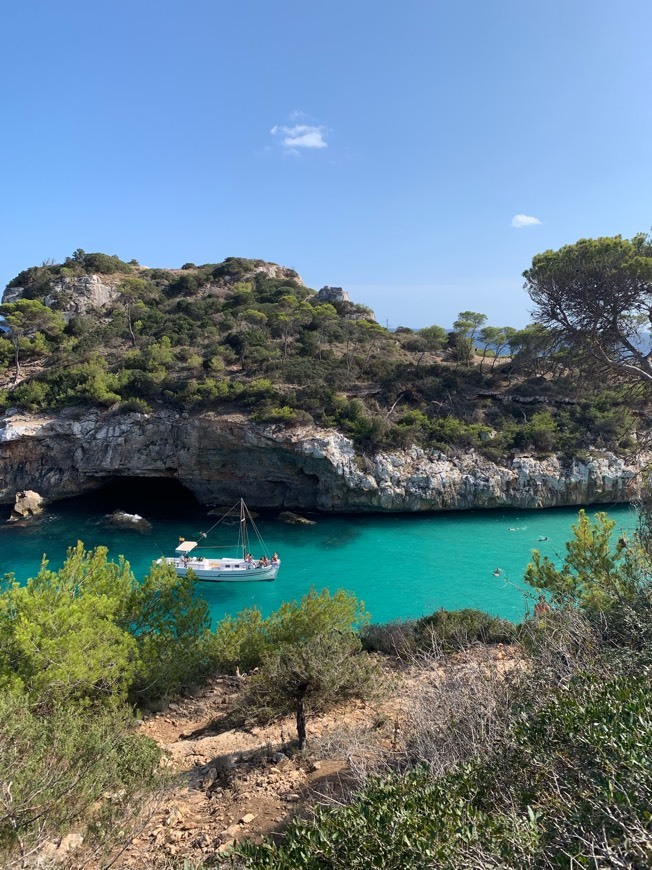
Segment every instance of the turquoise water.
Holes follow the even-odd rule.
[[[283,562],[276,583],[198,583],[199,593],[208,601],[214,620],[254,604],[267,614],[285,601],[302,597],[311,587],[350,590],[364,601],[375,622],[421,616],[440,608],[475,607],[516,621],[525,611],[522,577],[534,547],[554,559],[562,556],[577,509],[559,509],[529,512],[505,511],[452,512],[414,515],[314,516],[315,526],[289,526],[266,514],[256,520],[269,551],[277,550]],[[170,556],[180,535],[190,539],[216,521],[182,491],[151,491],[137,496],[123,488],[104,491],[98,496],[70,500],[51,506],[44,520],[22,526],[6,524],[0,517],[0,575],[12,570],[21,582],[36,572],[45,553],[52,568],[61,565],[67,547],[82,539],[87,547],[105,544],[114,558],[123,553],[139,577],[162,552]],[[140,513],[154,524],[150,533],[116,529],[106,523],[104,515],[115,508]],[[622,530],[632,530],[636,523],[635,512],[626,506],[606,507]],[[208,540],[217,547],[229,544],[237,538],[237,524],[217,529]],[[223,549],[212,555],[229,554]]]

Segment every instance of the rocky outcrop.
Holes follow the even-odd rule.
[[[321,302],[350,302],[349,294],[340,287],[324,286],[317,292],[317,299]]]
[[[115,303],[120,293],[118,286],[123,276],[102,276],[94,274],[74,277],[60,277],[52,280],[50,291],[44,301],[46,305],[62,313],[66,322],[75,316],[98,310]],[[25,288],[18,286],[7,288],[4,293],[3,302],[12,302],[22,297]]]
[[[279,514],[279,519],[280,521],[290,525],[314,525],[317,523],[291,511],[284,511]]]
[[[118,414],[93,410],[82,414],[72,411],[54,415],[6,415],[0,421],[0,502],[12,502],[17,490],[36,489],[49,500],[68,497],[98,488],[115,478],[173,478],[185,486],[204,504],[234,503],[242,495],[252,507],[330,511],[417,511],[512,507],[529,508],[624,502],[636,496],[640,470],[649,460],[649,456],[630,462],[609,453],[596,453],[588,459],[565,462],[559,458],[515,457],[500,466],[473,452],[455,456],[416,447],[366,458],[357,455],[349,438],[335,431],[306,427],[288,430],[280,426],[255,425],[239,415],[181,414],[165,409],[153,414]]]
[[[9,519],[13,522],[40,515],[43,511],[43,500],[39,493],[29,490],[24,490],[16,493],[15,498],[15,502]]]
[[[152,524],[146,519],[138,514],[132,514],[121,510],[117,510],[106,516],[106,520],[109,524],[121,529],[130,529],[143,532],[151,530]]]

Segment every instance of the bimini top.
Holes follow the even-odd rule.
[[[175,552],[181,554],[189,553],[191,551],[197,546],[197,542],[184,540],[176,547]]]

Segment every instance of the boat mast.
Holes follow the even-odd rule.
[[[241,498],[240,505],[240,524],[242,547],[242,558],[244,562],[246,556],[247,546],[247,535],[246,520],[244,499]]]

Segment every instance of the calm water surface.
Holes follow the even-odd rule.
[[[276,582],[198,584],[198,592],[208,601],[214,620],[255,604],[266,614],[283,602],[303,596],[311,587],[350,590],[364,601],[375,622],[420,616],[440,608],[476,607],[516,621],[525,611],[522,577],[534,547],[554,559],[561,557],[578,509],[557,509],[531,512],[503,511],[451,512],[421,515],[314,516],[315,526],[289,526],[266,514],[256,520],[269,551],[277,550],[283,562]],[[54,569],[62,563],[66,549],[80,539],[88,547],[105,544],[114,558],[123,553],[137,576],[143,576],[152,562],[163,553],[171,556],[180,534],[190,539],[216,521],[182,490],[148,485],[148,491],[139,493],[122,485],[90,497],[77,498],[51,506],[44,520],[23,526],[9,525],[0,516],[0,575],[11,570],[21,582],[36,573],[44,553]],[[115,529],[104,520],[107,512],[117,508],[145,516],[153,523],[151,532]],[[620,530],[631,530],[637,525],[634,510],[621,506],[605,506]],[[237,524],[217,528],[207,542],[221,547],[237,540]],[[223,549],[205,555],[229,554]],[[260,555],[252,544],[254,556]]]

